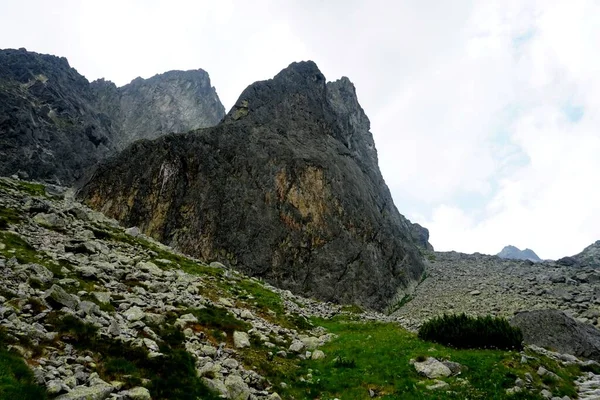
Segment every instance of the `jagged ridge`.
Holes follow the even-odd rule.
[[[138,142],[99,168],[93,178],[82,188],[80,195],[88,204],[129,225],[139,226],[146,233],[181,250],[205,259],[225,258],[232,265],[250,275],[263,277],[274,284],[307,295],[340,302],[354,302],[366,307],[381,309],[420,279],[422,268],[421,257],[411,238],[412,224],[398,213],[377,165],[377,157],[368,119],[358,104],[354,87],[347,77],[329,84],[313,62],[292,63],[273,79],[249,85],[219,126],[182,135],[164,137],[152,142]]]

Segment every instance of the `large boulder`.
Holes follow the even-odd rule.
[[[523,334],[523,339],[526,344],[532,344],[562,353],[569,354],[593,360],[600,362],[600,331],[594,327],[588,324],[581,323],[568,316],[564,312],[557,310],[536,310],[516,314],[510,321],[511,325],[515,326],[520,328]]]
[[[347,78],[328,83],[313,61],[292,64],[269,81],[258,82],[248,87],[221,123],[215,127],[179,135],[168,135],[153,141],[139,141],[101,166],[78,194],[86,203],[129,226],[138,226],[143,232],[180,250],[206,260],[220,260],[248,274],[261,277],[274,284],[305,295],[331,301],[354,303],[368,308],[383,309],[390,303],[399,299],[422,277],[423,262],[411,234],[412,224],[397,211],[380,171],[369,121],[358,102],[354,86]]]

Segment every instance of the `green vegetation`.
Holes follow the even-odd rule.
[[[324,360],[303,360],[296,369],[288,367],[293,373],[285,381],[290,386],[279,393],[285,398],[320,398],[324,399],[341,398],[345,400],[369,398],[369,389],[373,390],[382,399],[507,399],[506,389],[513,387],[517,378],[525,379],[526,372],[533,376],[533,392],[527,391],[509,397],[513,399],[541,399],[539,392],[544,381],[535,373],[540,364],[563,379],[555,382],[546,382],[548,388],[554,395],[575,397],[574,378],[581,372],[577,366],[565,367],[543,356],[532,354],[535,358],[525,364],[520,363],[520,352],[510,351],[473,349],[454,349],[420,339],[415,335],[393,324],[352,322],[345,318],[337,317],[332,320],[315,319],[314,324],[323,326],[339,337],[321,348],[327,356]],[[424,386],[433,385],[433,381],[419,375],[409,361],[413,359],[422,360],[432,356],[440,360],[449,360],[461,364],[464,370],[458,375],[442,379],[450,386],[439,391],[430,391]]]
[[[33,373],[20,356],[7,350],[6,342],[7,342],[4,331],[0,328],[0,399],[38,400],[45,400],[47,396],[43,388],[35,384]]]
[[[440,317],[436,317],[423,324],[419,331],[419,337],[424,340],[433,341],[448,346],[459,348],[503,349],[507,350],[512,349],[521,349],[523,337],[520,329],[511,326],[506,319],[488,316],[482,317],[471,317],[464,314],[454,315],[444,315]]]
[[[222,332],[225,332],[230,343],[232,342],[233,334],[234,331],[246,331],[250,329],[251,325],[238,319],[226,310],[225,309],[212,306],[201,309],[190,309],[186,312],[192,313],[198,320],[198,324],[197,329],[201,330],[219,342],[223,337]]]
[[[35,384],[32,372],[20,356],[11,353],[7,351],[4,345],[0,344],[0,399],[7,399],[32,400],[43,400],[47,398],[45,389]]]
[[[148,351],[143,347],[109,339],[97,336],[97,327],[84,322],[72,315],[61,315],[57,312],[53,312],[46,318],[46,322],[59,332],[62,340],[72,343],[78,349],[91,351],[94,355],[100,376],[107,381],[118,380],[126,384],[125,388],[141,385],[146,386],[151,392],[153,399],[163,399],[194,400],[198,398],[213,400],[219,398],[211,393],[197,376],[193,356],[184,349],[184,337],[181,331],[169,324],[176,317],[172,316],[167,323],[159,327],[154,325],[156,332],[165,340],[159,344],[162,356],[150,357]]]
[[[32,196],[47,196],[46,191],[44,185],[29,182],[21,181],[11,180],[4,178],[0,178],[0,190],[15,190],[26,193]]]
[[[10,224],[15,224],[19,223],[22,219],[21,215],[16,211],[14,209],[10,209],[0,206],[0,230],[6,230]]]

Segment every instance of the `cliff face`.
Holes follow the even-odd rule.
[[[279,286],[323,299],[357,304],[381,310],[421,278],[423,268],[420,253],[410,237],[411,225],[396,209],[377,165],[377,157],[367,117],[359,106],[353,85],[346,78],[329,84],[313,62],[293,63],[271,80],[255,83],[244,91],[235,105],[218,126],[181,135],[168,135],[153,141],[140,141],[102,165],[79,193],[86,203],[131,226],[137,225],[146,233],[181,250],[205,259],[227,259],[231,265],[249,274],[262,277]]]
[[[109,154],[115,151],[114,137],[116,132],[115,128],[110,120],[97,112],[94,107],[95,100],[87,80],[70,67],[66,59],[53,56],[31,53],[24,50],[1,50],[0,55],[0,174],[5,175],[19,172],[34,179],[47,179],[65,183],[70,183],[81,177],[84,170]]]
[[[224,110],[205,71],[173,71],[145,80],[139,78],[119,89],[111,82],[101,80],[91,84],[72,67],[65,58],[10,49],[0,51],[0,175],[20,174],[34,179],[51,181],[69,185],[80,179],[88,168],[137,139],[158,137],[163,134],[216,125],[224,115]]]
[[[209,75],[203,69],[185,71],[170,71],[147,79],[137,78],[125,86],[118,88],[111,82],[100,80],[92,82],[91,86],[97,97],[97,107],[120,126],[117,143],[121,149],[138,139],[153,139],[167,133],[178,132],[185,132],[195,129],[216,125],[225,115],[225,110],[218,97],[215,88],[211,86]]]

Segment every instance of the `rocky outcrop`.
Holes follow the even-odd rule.
[[[153,139],[170,132],[187,132],[191,130],[215,125],[225,116],[225,110],[219,99],[215,89],[211,84],[208,73],[201,69],[186,71],[170,71],[147,79],[137,78],[130,83],[119,88],[110,81],[100,80],[91,83],[91,88],[97,97],[97,106],[100,111],[109,116],[118,126],[117,145],[122,148],[139,139]]]
[[[313,62],[293,63],[271,80],[255,83],[244,91],[232,109],[218,126],[181,135],[164,136],[154,141],[138,142],[101,166],[79,194],[87,204],[129,225],[139,226],[145,233],[190,254],[206,259],[222,258],[243,272],[264,278],[274,284],[306,295],[339,302],[356,303],[369,308],[380,309],[412,287],[421,277],[423,266],[419,252],[411,237],[412,224],[398,213],[377,165],[377,157],[368,119],[358,103],[354,87],[347,77],[329,84]]]
[[[94,109],[95,100],[87,80],[71,67],[65,58],[28,52],[21,50],[0,50],[0,175],[10,175],[18,172],[33,179],[45,179],[60,182],[70,183],[81,177],[85,169],[116,150],[114,139],[116,132],[111,120],[103,116]]]
[[[24,49],[14,50],[0,50],[0,175],[10,175],[18,173],[22,176],[70,185],[85,175],[87,169],[136,140],[142,138],[153,138],[170,132],[183,131],[216,124],[224,115],[223,107],[210,83],[207,73],[201,70],[184,72],[174,71],[145,80],[139,78],[120,89],[108,81],[98,81],[91,84],[62,58],[29,52]]]
[[[503,248],[497,255],[498,257],[506,259],[525,260],[529,260],[533,262],[538,262],[542,261],[533,250],[529,249],[521,250],[513,245],[508,245]]]
[[[537,311],[522,312],[515,315],[510,321],[511,325],[515,326],[521,329],[525,343],[552,349],[561,353],[565,353],[593,360],[600,362],[600,331],[592,326],[578,322],[561,311],[557,310],[535,310]]]
[[[600,268],[600,240],[588,246],[580,253],[571,257],[564,257],[558,260],[557,259],[557,263],[564,266],[585,267]]]

